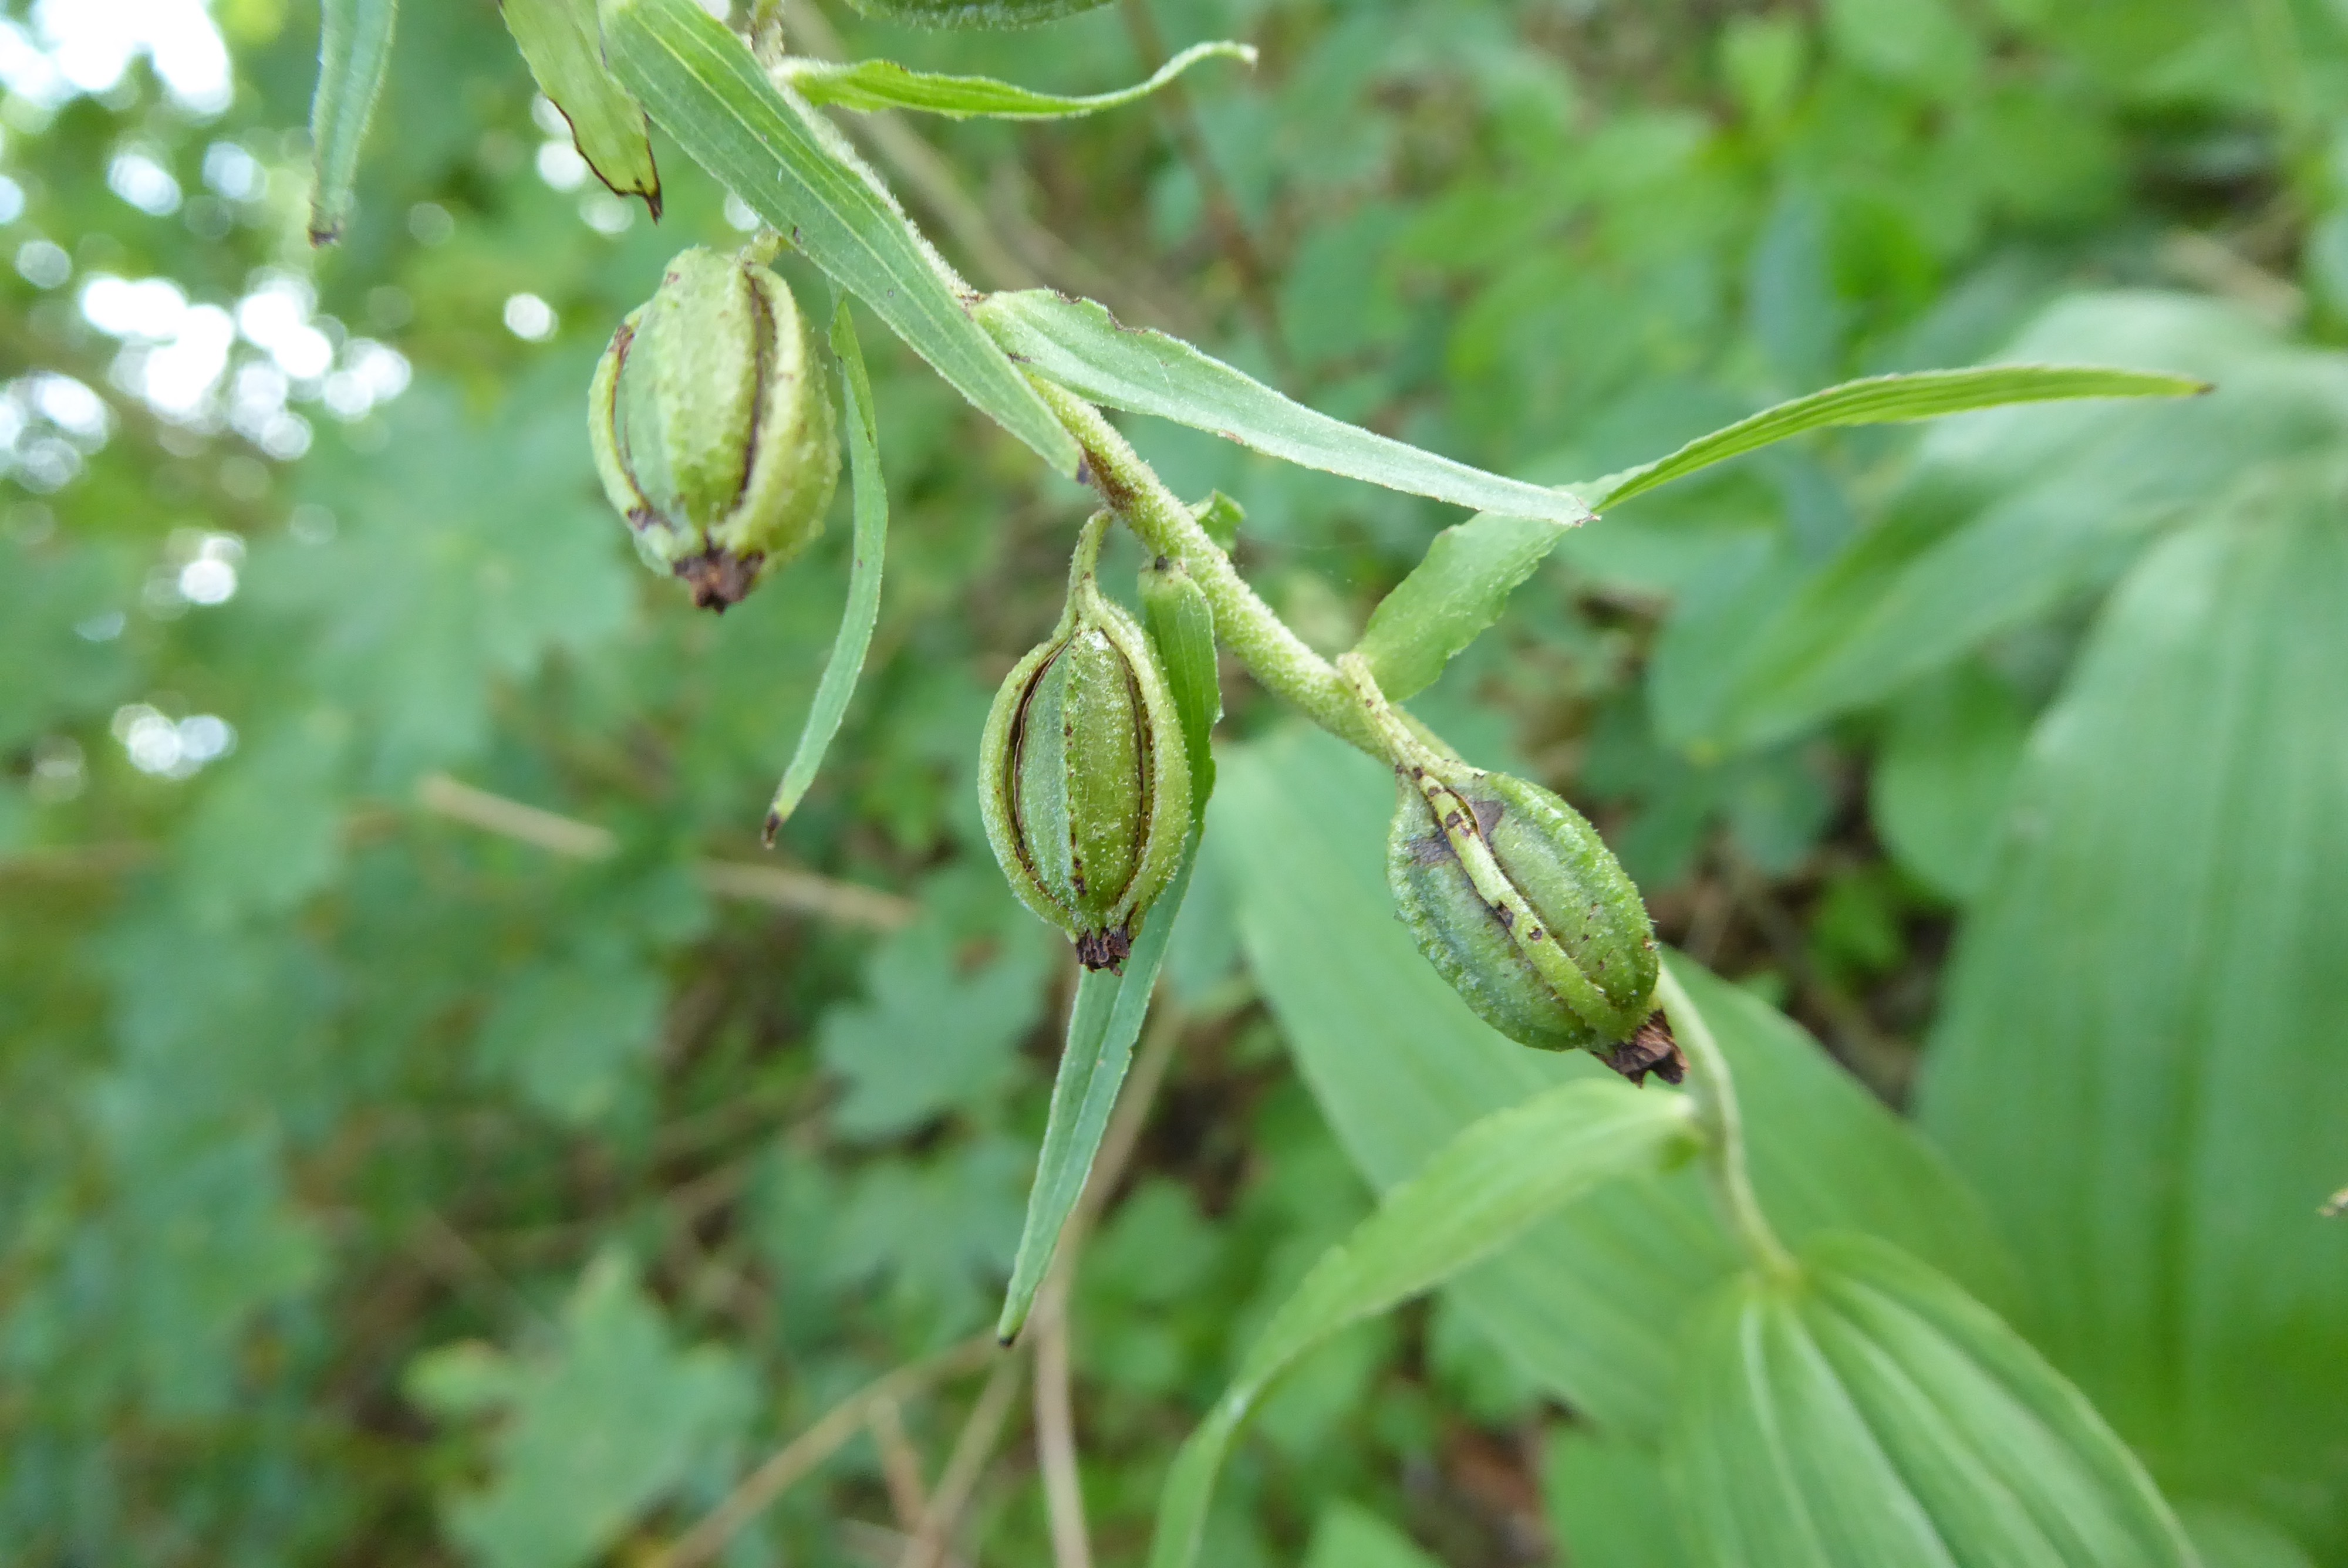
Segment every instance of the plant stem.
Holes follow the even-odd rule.
[[[1345,683],[1332,664],[1304,643],[1241,577],[1227,555],[1097,407],[1045,379],[1029,378],[1086,454],[1086,472],[1113,511],[1157,554],[1179,561],[1205,594],[1214,612],[1217,640],[1230,647],[1256,679],[1334,734],[1385,762],[1386,750],[1371,730]]]
[[[1799,1269],[1765,1214],[1751,1182],[1740,1112],[1729,1064],[1704,1018],[1665,963],[1660,973],[1657,992],[1691,1067],[1690,1090],[1704,1135],[1704,1159],[1724,1221],[1756,1268],[1771,1277],[1788,1278]]]

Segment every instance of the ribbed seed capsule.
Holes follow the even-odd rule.
[[[1634,886],[1590,823],[1557,794],[1513,775],[1482,772],[1437,754],[1412,736],[1372,689],[1372,714],[1397,756],[1398,800],[1386,849],[1388,879],[1401,915],[1422,952],[1480,1018],[1513,1040],[1543,1050],[1587,1050],[1637,1082],[1650,1071],[1677,1083],[1685,1065],[1653,1000],[1660,967],[1649,917]]]
[[[819,536],[836,485],[839,462],[833,409],[823,357],[784,282],[763,267],[698,247],[675,256],[653,298],[624,320],[599,365],[590,394],[590,427],[600,477],[612,502],[628,520],[640,554],[654,569],[686,580],[698,605],[721,611]]]
[[[1035,913],[1067,932],[1088,968],[1119,968],[1147,909],[1172,875],[1189,815],[1190,777],[1174,702],[1147,638],[1129,614],[1099,594],[1094,569],[1106,515],[1089,521],[1078,544],[1066,610],[1053,634],[1015,666],[997,692],[983,741],[982,804],[991,845],[1014,891]]]

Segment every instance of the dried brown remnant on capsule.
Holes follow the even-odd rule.
[[[1650,1071],[1673,1086],[1683,1082],[1688,1064],[1682,1049],[1677,1045],[1664,1013],[1659,1009],[1647,1018],[1630,1040],[1614,1047],[1606,1058],[1607,1065],[1639,1086]]]

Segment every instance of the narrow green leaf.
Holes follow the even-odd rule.
[[[1375,610],[1357,646],[1390,700],[1404,701],[1436,682],[1447,663],[1498,619],[1509,594],[1527,579],[1554,546],[1563,531],[1556,523],[1489,512],[1439,533],[1418,565]]]
[[[1198,61],[1222,56],[1254,65],[1258,54],[1252,46],[1228,41],[1196,44],[1172,57],[1147,80],[1128,88],[1097,95],[1073,97],[1043,93],[985,77],[954,76],[919,72],[886,60],[867,60],[847,63],[793,58],[787,67],[789,83],[808,102],[862,111],[912,109],[956,118],[1050,118],[1087,115],[1137,102],[1172,81]]]
[[[1885,375],[1849,382],[1781,404],[1695,440],[1654,462],[1574,487],[1601,510],[1707,466],[1803,433],[1827,427],[1918,421],[2007,405],[2085,398],[2194,396],[2211,390],[2209,384],[2189,377],[2100,366],[2006,364]]]
[[[1238,502],[1218,488],[1194,508],[1194,514],[1202,528],[1217,544],[1227,551],[1233,548],[1239,530],[1244,525],[1244,511]]]
[[[1213,784],[1215,768],[1211,745],[1212,730],[1222,715],[1212,611],[1203,592],[1179,561],[1160,560],[1146,566],[1140,575],[1139,598],[1145,627],[1160,660],[1183,724],[1185,747],[1192,778],[1192,810],[1195,822],[1202,823]]]
[[[1942,1564],[1949,1568],[2192,1568],[2195,1554],[2144,1470],[2088,1403],[2013,1332],[1954,1285],[1879,1241],[1848,1236],[1819,1238],[1790,1280],[1741,1276],[1699,1321],[1689,1356],[1685,1404],[1672,1461],[1693,1533],[1720,1564],[1802,1563],[1818,1568],[1878,1568],[1886,1563]]]
[[[662,210],[661,191],[644,112],[611,75],[604,63],[594,0],[499,0],[503,16],[540,87],[570,124],[575,147],[602,182],[617,195],[641,197],[656,220]]]
[[[1178,1456],[1159,1511],[1150,1568],[1189,1568],[1195,1560],[1217,1471],[1232,1439],[1280,1373],[1338,1330],[1436,1286],[1512,1240],[1537,1219],[1619,1176],[1653,1172],[1694,1146],[1694,1117],[1684,1097],[1614,1081],[1570,1082],[1470,1125],[1411,1179],[1388,1194],[1378,1210],[1323,1257],[1278,1310],[1249,1351],[1231,1384]]]
[[[1174,876],[1149,911],[1120,975],[1107,970],[1086,970],[1080,979],[1047,1117],[1046,1130],[996,1335],[1006,1344],[1017,1336],[1032,1308],[1066,1224],[1080,1198],[1129,1063],[1196,862],[1200,830],[1193,825]]]
[[[1496,476],[1373,433],[1304,407],[1180,340],[1151,330],[1126,328],[1098,303],[1040,290],[993,294],[977,306],[976,316],[1011,354],[1035,372],[1080,395],[1132,413],[1154,415],[1210,432],[1286,461],[1468,507],[1573,525],[1588,520],[1591,511],[1570,494]]]
[[[842,721],[858,682],[879,613],[888,526],[888,499],[878,452],[876,418],[869,379],[844,293],[838,302],[830,332],[831,347],[841,374],[844,419],[854,489],[852,559],[849,589],[838,634],[793,755],[770,805],[764,829],[768,843],[805,796]]]
[[[952,275],[837,130],[794,93],[769,81],[741,41],[692,0],[602,0],[606,54],[619,80],[692,157],[842,286],[854,292],[960,392],[1065,475],[1077,472],[1079,450],[1016,367],[973,321]]]
[[[361,147],[388,67],[396,20],[396,0],[323,0],[319,73],[310,118],[314,175],[308,237],[314,246],[325,246],[338,240],[352,210],[355,179]]]
[[[1068,17],[1107,4],[1109,0],[850,0],[853,7],[864,15],[885,21],[920,27],[1004,29],[1024,27]]]
[[[2318,1211],[2343,1180],[2342,1025],[2348,1009],[2348,730],[2339,720],[2343,671],[2348,669],[2348,534],[2341,527],[2336,456],[2271,466],[2261,482],[2149,553],[2111,598],[2065,690],[2035,728],[1989,877],[1962,932],[1919,1094],[1919,1113],[1983,1194],[2036,1286],[2031,1335],[2156,1465],[2201,1498],[2267,1512],[2328,1562],[2348,1542],[2348,1494],[2337,1448],[2348,1403],[2348,1235]]]

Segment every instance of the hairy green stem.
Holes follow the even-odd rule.
[[[1097,407],[1045,379],[1031,377],[1040,395],[1085,452],[1086,476],[1120,518],[1157,554],[1180,562],[1205,594],[1214,612],[1216,635],[1263,685],[1286,699],[1324,729],[1385,762],[1387,754],[1334,666],[1303,641],[1251,589],[1187,507],[1172,494]]]
[[[1179,561],[1205,593],[1214,611],[1217,640],[1232,649],[1255,678],[1328,731],[1391,766],[1425,747],[1456,757],[1441,739],[1397,708],[1366,702],[1334,664],[1309,648],[1240,576],[1228,556],[1097,407],[1046,379],[1030,376],[1041,396],[1085,452],[1086,475],[1109,507],[1154,552]],[[1758,1269],[1774,1276],[1790,1276],[1797,1266],[1770,1225],[1749,1179],[1741,1117],[1727,1061],[1702,1017],[1665,967],[1657,991],[1693,1069],[1692,1091],[1705,1135],[1706,1161],[1725,1221]],[[1382,731],[1370,708],[1379,708],[1392,733]]]
[[[1690,1090],[1704,1135],[1704,1161],[1724,1220],[1756,1267],[1766,1275],[1783,1278],[1797,1272],[1797,1266],[1765,1214],[1751,1181],[1740,1112],[1727,1060],[1700,1012],[1665,964],[1660,974],[1657,993],[1690,1064]]]

